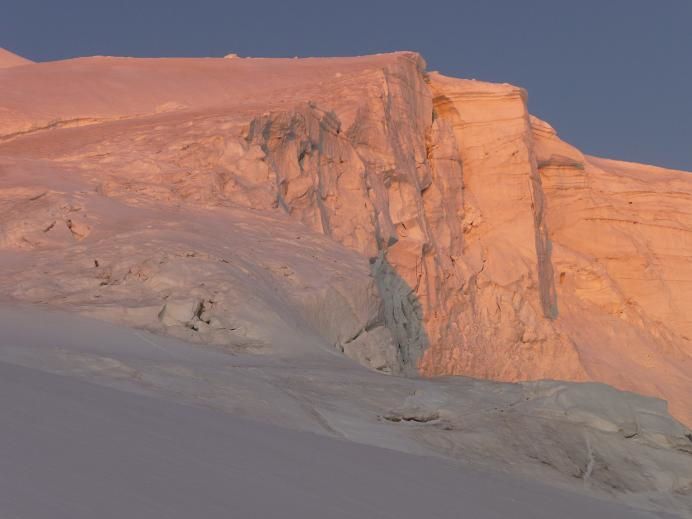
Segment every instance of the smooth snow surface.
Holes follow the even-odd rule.
[[[69,519],[88,518],[213,518],[217,517],[298,518],[517,518],[616,518],[647,517],[620,506],[556,491],[540,485],[477,473],[433,458],[415,456],[256,423],[215,411],[144,397],[32,369],[0,363],[0,396],[3,412],[0,445],[3,469],[0,475],[0,506],[5,517]]]
[[[3,420],[0,429],[0,515],[4,518],[150,518],[389,518],[619,518],[654,517],[627,507],[500,474],[478,470],[441,459],[369,446],[251,420],[212,407],[175,403],[173,393],[154,390],[135,374],[126,378],[124,364],[103,355],[107,352],[145,364],[185,361],[191,370],[209,368],[224,355],[167,339],[155,344],[144,335],[104,323],[52,313],[2,309],[0,319],[4,333],[0,345],[0,399]],[[275,396],[258,387],[253,398],[271,400]],[[252,363],[238,360],[235,365],[253,371]],[[181,384],[179,394],[192,392]],[[60,367],[59,358],[71,360]],[[90,362],[75,362],[90,355]],[[387,381],[395,378],[372,374]],[[90,377],[103,385],[83,380]]]

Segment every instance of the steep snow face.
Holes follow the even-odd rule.
[[[692,180],[687,174],[590,158],[559,140],[552,127],[528,115],[525,93],[516,87],[455,79],[425,72],[423,59],[411,52],[353,58],[289,60],[241,59],[158,59],[90,58],[12,68],[0,73],[4,117],[0,123],[3,198],[0,243],[5,252],[3,289],[18,299],[73,307],[152,329],[221,344],[236,344],[238,330],[261,330],[262,323],[247,316],[278,315],[272,337],[247,336],[250,343],[270,345],[291,326],[385,373],[418,371],[427,375],[465,374],[503,380],[547,378],[600,381],[668,399],[675,415],[690,423],[692,384],[689,307],[692,302],[692,265],[689,248]],[[113,216],[151,212],[135,220]],[[239,255],[228,258],[218,251],[225,246]],[[147,311],[132,311],[146,299]]]
[[[450,125],[458,150],[463,201],[456,218],[462,222],[462,233],[456,237],[456,251],[451,268],[456,285],[445,297],[455,316],[448,322],[442,321],[440,337],[426,353],[421,366],[426,374],[472,373],[478,376],[511,380],[526,378],[563,378],[579,380],[585,378],[584,368],[569,340],[558,333],[553,323],[559,316],[551,258],[551,244],[545,220],[545,197],[535,159],[525,93],[516,87],[453,79],[431,73],[430,85],[434,95],[435,115]]]

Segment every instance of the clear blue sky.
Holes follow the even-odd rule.
[[[39,61],[94,54],[142,56],[220,56],[232,51],[245,56],[305,56],[352,55],[404,49],[422,52],[430,67],[450,75],[515,83],[528,89],[531,112],[551,122],[564,138],[588,153],[692,170],[692,0],[349,0],[334,2],[330,0],[144,0],[127,2],[111,0],[0,0],[0,46]]]

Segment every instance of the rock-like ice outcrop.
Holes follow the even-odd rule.
[[[281,349],[276,340],[291,326],[378,370],[439,375],[462,374],[507,381],[546,378],[601,382],[669,400],[673,415],[692,424],[691,281],[692,177],[685,173],[588,157],[559,139],[552,127],[529,114],[526,93],[517,87],[451,78],[425,71],[423,59],[413,52],[353,58],[325,59],[154,59],[88,58],[10,68],[0,72],[0,168],[3,290],[17,299],[63,306],[204,342]]]

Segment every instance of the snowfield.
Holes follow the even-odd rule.
[[[498,459],[483,468],[436,456],[414,455],[402,451],[436,454],[417,438],[423,427],[445,429],[422,422],[369,418],[371,406],[380,405],[371,378],[381,384],[380,391],[396,395],[404,383],[408,393],[419,381],[377,374],[332,354],[303,360],[304,368],[267,358],[232,356],[219,351],[71,315],[7,306],[0,313],[0,394],[2,413],[0,432],[0,515],[4,518],[241,518],[418,518],[604,518],[667,517],[661,512],[648,514],[617,503],[504,473]],[[340,394],[339,370],[356,380],[340,400],[328,394],[314,395],[305,385],[306,373],[315,384],[330,385]],[[482,382],[497,395],[504,385]],[[487,446],[496,432],[488,430]]]

